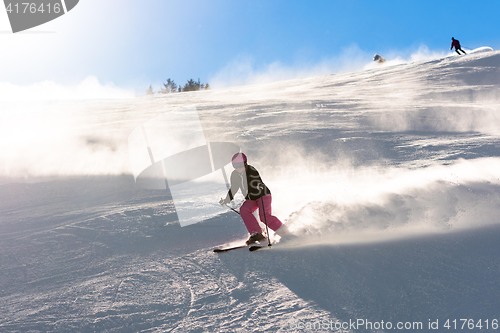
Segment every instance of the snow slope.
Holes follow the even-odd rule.
[[[115,100],[2,102],[0,188],[0,332],[284,332],[333,331],[372,332],[410,331],[415,332],[458,331],[497,332],[500,318],[500,218],[500,52],[477,52],[470,55],[379,67],[356,72],[204,92]],[[168,192],[138,188],[130,172],[127,139],[133,129],[157,116],[195,106],[209,141],[235,142],[242,146],[273,192],[274,210],[301,239],[284,241],[272,248],[254,253],[242,250],[216,255],[210,251],[214,246],[244,238],[246,233],[236,213],[222,210],[220,216],[181,229]],[[203,204],[215,204],[224,193],[214,193],[213,201]]]

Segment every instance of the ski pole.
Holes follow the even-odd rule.
[[[241,215],[240,212],[226,204],[223,205],[225,206],[233,211],[239,215]]]
[[[226,173],[224,168],[221,168],[222,172],[225,182],[226,186],[229,191],[230,187],[230,186],[228,182]],[[223,204],[228,208],[230,209],[239,215],[241,215],[240,212],[227,205],[227,203]],[[223,200],[222,198],[221,201]]]
[[[264,202],[263,197],[261,197],[262,206],[264,218],[264,222],[266,226],[266,229],[268,241],[268,246],[271,247],[272,245],[270,240],[269,229],[267,222],[266,212]]]

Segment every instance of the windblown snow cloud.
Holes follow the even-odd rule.
[[[311,168],[311,163],[300,171],[290,169],[297,177],[293,183],[300,184],[300,196],[283,178],[276,182],[275,192],[285,197],[286,207],[276,206],[288,218],[289,228],[297,234],[313,236],[312,243],[333,243],[373,241],[425,233],[434,233],[480,227],[498,223],[500,208],[493,203],[500,201],[500,179],[497,171],[500,167],[500,160],[496,158],[486,158],[470,161],[462,160],[447,166],[439,165],[417,170],[409,170],[397,168],[367,167],[356,168],[340,164],[331,166],[331,170],[319,170],[308,173]]]
[[[292,79],[358,70],[363,68],[370,56],[356,45],[352,45],[343,49],[339,55],[325,58],[313,63],[298,62],[293,64],[288,64],[278,61],[266,64],[259,65],[253,57],[249,55],[241,55],[228,64],[217,73],[209,80],[213,87],[223,87],[241,85],[268,83],[276,81]]]
[[[121,161],[122,145],[116,139],[116,129],[111,125],[107,129],[105,124],[99,125],[97,118],[99,112],[113,106],[115,100],[127,101],[134,96],[133,92],[119,88],[111,84],[102,84],[94,77],[89,77],[75,85],[62,85],[47,81],[24,86],[4,82],[0,84],[0,161],[0,175],[5,176],[49,175],[91,173],[120,173],[125,171]],[[95,128],[91,131],[87,131],[91,127]]]
[[[127,98],[135,97],[132,91],[120,88],[111,83],[102,83],[94,76],[88,76],[79,83],[71,85],[63,85],[50,81],[44,81],[26,85],[20,85],[7,82],[0,82],[0,102],[13,102],[22,103],[27,101],[70,100],[108,99]]]
[[[423,45],[416,49],[406,50],[391,50],[386,52],[378,51],[376,52],[382,52],[387,61],[382,64],[373,62],[373,53],[363,50],[358,46],[354,44],[342,49],[339,54],[324,58],[312,63],[299,62],[291,64],[286,64],[282,62],[278,61],[266,64],[258,65],[255,59],[249,55],[242,55],[238,57],[224,67],[210,79],[212,86],[219,87],[253,84],[268,83],[276,81],[309,77],[321,75],[335,74],[370,69],[380,68],[382,66],[389,66],[402,64],[411,62],[428,61],[442,58],[450,54],[442,51],[434,51]]]

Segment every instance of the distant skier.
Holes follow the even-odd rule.
[[[272,197],[269,188],[265,185],[260,176],[258,171],[252,166],[247,164],[247,156],[243,153],[238,153],[233,156],[231,161],[234,168],[230,179],[231,183],[230,188],[225,199],[221,199],[219,203],[223,206],[233,200],[235,194],[240,190],[246,199],[240,208],[240,214],[247,229],[250,235],[246,243],[249,244],[262,241],[266,239],[266,233],[262,229],[253,213],[258,209],[260,220],[263,222],[271,229],[275,231],[280,230],[279,236],[286,231],[282,222],[276,216],[272,215]]]
[[[375,54],[373,58],[373,62],[374,61],[378,63],[383,63],[385,62],[385,58],[384,58],[380,55],[379,54]]]
[[[461,46],[459,40],[455,39],[452,36],[452,41],[450,50],[454,48],[455,48],[455,51],[460,55],[462,54],[459,51],[463,52],[463,54],[467,54],[466,53],[465,51],[461,49]]]

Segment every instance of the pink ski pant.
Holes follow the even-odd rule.
[[[262,232],[262,229],[253,213],[258,209],[261,222],[266,223],[270,229],[276,231],[282,226],[282,222],[276,217],[272,215],[272,195],[267,195],[255,200],[246,200],[240,208],[240,213],[244,223],[247,229],[250,234]]]

